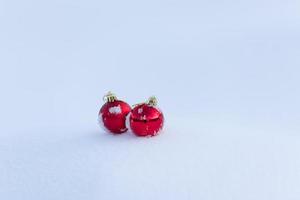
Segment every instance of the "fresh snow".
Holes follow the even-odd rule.
[[[231,1],[215,0],[211,1],[191,0],[115,1],[75,0],[43,1],[1,0],[0,5],[0,168],[0,200],[205,200],[300,200],[300,68],[300,0],[278,1],[271,0]],[[147,138],[136,137],[130,132],[119,135],[112,135],[101,129],[96,121],[99,110],[104,103],[101,98],[109,91],[115,93],[119,99],[131,105],[145,101],[152,95],[156,96],[165,118],[165,127],[158,136]],[[120,108],[114,108],[110,112],[118,113]]]
[[[114,106],[109,108],[109,113],[114,114],[120,114],[122,112],[121,107],[119,104],[118,106]]]

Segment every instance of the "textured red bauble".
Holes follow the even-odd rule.
[[[126,118],[130,111],[131,111],[131,107],[125,102],[117,99],[115,95],[109,92],[105,97],[104,95],[104,99],[106,102],[102,107],[99,112],[99,124],[101,125],[107,130],[112,133],[118,134],[126,132],[128,130],[126,126]]]
[[[156,106],[157,102],[155,98],[156,97],[151,97],[147,103],[144,103],[136,105],[132,110],[130,114],[129,119],[130,127],[133,133],[134,133],[138,136],[154,136],[158,134],[162,130],[164,122],[164,118],[163,114]]]

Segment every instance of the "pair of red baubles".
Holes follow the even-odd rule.
[[[102,107],[99,112],[99,123],[108,131],[115,134],[119,134],[124,133],[130,128],[135,135],[140,136],[154,136],[158,134],[162,130],[164,122],[164,118],[163,114],[157,107],[157,101],[155,97],[150,97],[147,102],[134,105],[131,109],[130,105],[123,101],[117,99],[115,95],[110,92],[103,97],[105,103]]]

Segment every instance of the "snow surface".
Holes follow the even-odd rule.
[[[300,200],[300,79],[300,1],[255,0],[251,1],[191,0],[118,1],[66,0],[42,1],[0,0],[0,180],[0,200],[125,200],[140,199],[147,200],[186,199],[221,200]],[[158,98],[158,105],[165,115],[165,128],[160,135],[150,138],[138,138],[129,133],[115,136],[104,132],[97,124],[97,115],[103,103],[102,96],[111,91],[131,105],[144,101],[153,94]]]

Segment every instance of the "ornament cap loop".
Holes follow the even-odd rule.
[[[151,106],[156,106],[157,104],[157,98],[155,96],[152,96],[148,99],[147,104]]]
[[[110,91],[105,95],[103,97],[103,101],[108,102],[115,102],[113,101],[117,100],[117,98],[115,94],[114,94]]]

